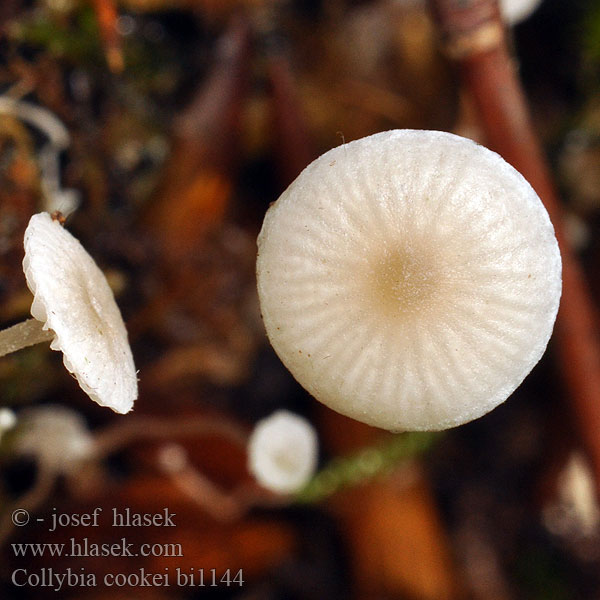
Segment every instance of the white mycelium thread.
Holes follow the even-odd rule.
[[[112,292],[103,274],[94,261],[77,240],[46,212],[32,216],[24,237],[25,255],[23,266],[28,285],[34,295],[31,314],[55,334],[50,348],[62,351],[65,367],[74,374],[83,390],[97,403],[120,413],[128,413],[137,397],[137,377],[126,329]]]
[[[258,289],[265,326],[273,347],[297,380],[316,398],[342,414],[388,430],[439,430],[465,423],[490,411],[512,393],[542,356],[551,335],[561,292],[561,262],[553,228],[539,198],[522,176],[495,153],[464,138],[441,132],[401,130],[377,134],[333,149],[309,165],[267,212],[259,238],[257,267]]]
[[[293,493],[302,488],[308,481],[316,469],[318,445],[316,432],[310,423],[304,418],[284,410],[279,410],[257,424],[250,437],[248,448],[248,465],[251,472],[262,486],[277,493]]]

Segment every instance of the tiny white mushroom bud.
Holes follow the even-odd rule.
[[[380,133],[330,150],[307,167],[268,211],[258,240],[257,279],[264,324],[273,348],[297,380],[317,399],[340,413],[388,430],[440,430],[474,420],[506,400],[542,356],[554,326],[561,290],[561,262],[553,227],[539,198],[524,178],[495,153],[471,141],[445,132],[403,130]]]
[[[500,7],[501,13],[505,21],[510,25],[514,25],[528,18],[538,7],[541,3],[542,0],[500,0]]]
[[[76,471],[81,463],[92,456],[94,444],[93,439],[83,418],[76,412],[65,407],[54,405],[46,405],[23,410],[19,415],[18,423],[15,430],[13,451],[17,454],[32,456],[41,467],[49,472],[57,474],[69,474]]]
[[[508,25],[515,25],[528,18],[538,7],[543,0],[499,0],[499,6],[502,17]],[[396,0],[399,5],[408,7],[415,6],[419,6],[426,9],[426,0]]]
[[[250,471],[262,486],[274,492],[285,494],[294,493],[303,487],[314,473],[317,464],[318,444],[316,432],[312,426],[306,419],[285,410],[280,410],[257,423],[250,437],[248,449],[248,462]]]
[[[14,411],[8,408],[0,408],[0,431],[6,431],[10,429],[15,426],[17,420]]]
[[[52,349],[62,351],[65,366],[77,379],[81,387],[94,401],[119,413],[128,413],[137,397],[137,376],[125,326],[111,290],[102,272],[91,257],[74,237],[46,212],[32,216],[25,233],[25,255],[23,266],[28,285],[34,295],[31,311],[33,317],[43,323],[43,329],[53,332]]]
[[[559,500],[567,513],[565,521],[572,520],[576,528],[585,536],[592,536],[600,531],[600,506],[595,491],[593,471],[585,455],[578,451],[574,451],[571,455],[558,480],[558,492]]]
[[[16,415],[11,409],[7,408],[0,408],[0,440],[1,440],[5,432],[10,430],[16,425],[17,421]]]

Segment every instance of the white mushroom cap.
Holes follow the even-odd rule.
[[[16,433],[14,437],[14,451],[18,454],[33,456],[41,466],[57,474],[62,473],[66,474],[76,471],[80,464],[91,457],[94,449],[94,443],[93,438],[83,418],[76,412],[65,407],[56,405],[45,405],[24,410],[20,413]]]
[[[510,395],[539,360],[551,335],[561,292],[561,261],[553,229],[542,203],[526,180],[497,154],[469,140],[443,132],[403,130],[380,133],[333,149],[308,166],[268,211],[258,241],[257,279],[263,320],[273,348],[295,377],[314,397],[340,413],[388,430],[439,430],[465,423],[487,413]]]
[[[315,430],[307,420],[288,411],[280,410],[256,424],[249,441],[248,452],[249,470],[263,487],[278,493],[293,493],[301,489],[308,481],[315,471],[317,463],[318,443]]]
[[[94,261],[77,240],[47,213],[33,215],[24,235],[25,255],[23,266],[28,285],[34,295],[31,313],[37,319],[45,323],[44,328],[56,333],[50,348],[63,352],[65,366],[77,379],[81,387],[94,401],[119,413],[128,413],[137,397],[137,376],[124,324],[112,292],[103,274]]]
[[[12,428],[16,425],[17,419],[15,414],[13,410],[9,408],[4,407],[0,409],[0,433],[8,430]]]
[[[528,18],[538,7],[543,0],[499,0],[500,11],[503,18],[507,24],[514,25]],[[406,6],[418,5],[425,8],[426,0],[395,0],[398,4]]]
[[[4,407],[0,409],[0,442],[5,432],[6,432],[13,428],[17,424],[17,419],[15,413],[9,408]]]
[[[538,7],[541,4],[542,0],[500,0],[500,7],[501,13],[504,19],[508,24],[513,25],[523,21],[531,15]]]

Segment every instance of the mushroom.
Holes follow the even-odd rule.
[[[58,478],[63,477],[70,483],[81,482],[82,469],[94,456],[94,440],[85,422],[79,414],[72,410],[58,405],[44,405],[29,408],[20,412],[7,438],[4,450],[8,458],[13,457],[28,457],[34,460],[36,467],[34,481],[29,489],[9,503],[4,502],[0,514],[0,546],[14,531],[15,522],[12,515],[17,511],[34,512],[47,500]]]
[[[23,266],[28,286],[35,295],[30,312],[35,317],[0,332],[0,356],[40,342],[51,340],[50,349],[62,351],[65,366],[77,379],[81,387],[94,401],[119,413],[128,413],[137,397],[137,376],[124,324],[112,292],[103,274],[94,261],[77,240],[47,213],[40,213],[31,217],[24,239],[25,251]]]
[[[27,455],[35,458],[40,469],[46,470],[54,475],[75,473],[85,461],[90,460],[93,454],[94,440],[83,418],[76,412],[68,408],[57,405],[43,405],[23,410],[19,415],[18,423],[15,428],[15,434],[12,439],[12,450],[17,455]]]
[[[392,431],[446,429],[480,417],[504,401],[517,388],[542,355],[551,335],[561,295],[561,262],[552,224],[539,198],[526,180],[497,154],[463,137],[436,131],[397,130],[381,133],[334,148],[310,164],[268,210],[258,240],[257,277],[259,298],[266,331],[274,349],[292,374],[315,398],[344,415]]]
[[[0,409],[0,442],[4,434],[15,426],[17,422],[16,416],[14,412],[9,408],[4,407]]]
[[[527,19],[538,7],[541,4],[542,0],[500,0],[500,11],[505,22],[510,25],[515,25]]]
[[[261,485],[267,489],[280,494],[294,493],[304,487],[316,469],[318,444],[315,430],[307,420],[286,410],[280,410],[257,423],[250,437],[248,448],[248,465],[250,471]]]

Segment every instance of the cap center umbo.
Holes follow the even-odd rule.
[[[372,262],[367,284],[369,289],[370,301],[387,315],[402,317],[419,313],[430,307],[434,300],[439,294],[441,276],[439,267],[430,252],[415,248],[386,251]]]

